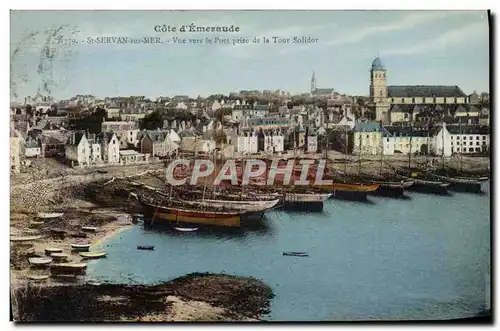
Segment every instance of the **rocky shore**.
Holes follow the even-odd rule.
[[[24,282],[11,289],[11,299],[14,322],[101,322],[128,321],[132,322],[197,321],[258,321],[262,315],[268,312],[270,300],[273,296],[271,288],[258,279],[217,274],[206,274],[196,273],[166,282],[148,285],[104,284],[61,284],[45,285],[32,282]]]

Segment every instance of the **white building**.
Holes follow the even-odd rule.
[[[240,153],[246,154],[250,154],[257,153],[258,151],[258,136],[256,131],[250,130],[243,130],[238,134],[237,141],[237,146],[236,151]]]
[[[306,139],[307,141],[306,151],[309,153],[316,153],[317,151],[317,144],[318,146],[317,136],[315,135],[308,135]]]
[[[41,148],[36,140],[29,138],[28,139],[25,143],[25,157],[37,157],[41,155]]]
[[[264,146],[263,144],[264,152],[269,153],[280,153],[284,151],[284,136],[281,131],[282,130],[263,130],[262,133],[262,137],[261,137],[264,141]]]
[[[75,132],[70,138],[69,143],[65,147],[66,159],[70,162],[72,166],[81,166],[79,167],[90,165],[91,161],[91,148],[88,140],[84,132]]]
[[[433,139],[431,141],[431,149],[432,153],[436,155],[448,157],[452,155],[451,138],[451,133],[447,130],[446,123],[443,122],[442,127],[437,129],[440,131],[433,135]]]
[[[453,154],[462,154],[485,153],[490,150],[490,135],[488,126],[464,126],[454,125],[452,126],[448,126],[451,136],[450,143]]]
[[[98,135],[98,137],[101,145],[101,149],[102,157],[103,162],[110,164],[118,164],[120,161],[120,153],[119,155],[120,148],[120,144],[119,140],[117,136],[114,132],[104,132]]]

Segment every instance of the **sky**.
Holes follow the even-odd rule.
[[[15,91],[17,101],[35,93],[46,80],[51,94],[57,100],[69,98],[77,94],[90,94],[100,98],[111,96],[142,95],[152,98],[182,94],[194,97],[220,93],[227,94],[241,90],[284,90],[293,94],[309,92],[311,76],[314,69],[318,88],[334,88],[337,92],[355,95],[369,95],[371,62],[378,55],[386,68],[388,85],[458,85],[466,94],[489,91],[489,31],[487,11],[155,11],[11,11],[11,97]],[[238,26],[240,32],[155,32],[153,27],[165,25],[178,28],[192,23],[198,26]],[[88,38],[107,37],[161,37],[162,44],[88,44]],[[229,43],[193,44],[188,39],[202,39],[229,38]],[[51,61],[40,61],[46,43],[56,53]],[[47,43],[48,31],[61,27],[62,42],[54,39]],[[317,43],[304,44],[292,43],[293,37],[317,37]],[[283,44],[273,44],[273,36],[289,38],[291,42]],[[232,45],[234,38],[248,38],[251,43]],[[187,39],[185,44],[174,44],[174,37]],[[261,40],[257,45],[251,42],[254,36]],[[270,38],[270,43],[264,43],[262,37]],[[43,71],[37,72],[41,63]]]

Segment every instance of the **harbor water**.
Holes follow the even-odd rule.
[[[268,213],[263,227],[246,231],[202,231],[186,233],[157,229],[146,229],[139,225],[112,238],[102,244],[108,251],[108,258],[90,262],[88,271],[89,277],[103,281],[133,283],[149,283],[168,280],[194,272],[211,272],[257,277],[270,285],[276,296],[272,300],[269,315],[263,316],[265,320],[278,321],[408,320],[463,318],[473,316],[488,308],[490,267],[490,207],[489,184],[484,182],[485,195],[455,193],[451,196],[437,196],[429,194],[405,193],[412,199],[402,200],[388,198],[370,197],[371,204],[331,200],[326,202],[322,213],[292,213],[275,210]],[[282,256],[285,251],[308,252],[308,257]],[[155,245],[155,251],[138,251],[136,245]]]

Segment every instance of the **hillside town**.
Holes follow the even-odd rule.
[[[160,96],[153,100],[140,96],[128,96],[97,98],[91,95],[78,95],[68,100],[56,100],[40,93],[26,98],[23,103],[12,103],[10,140],[11,158],[11,171],[15,173],[26,171],[34,159],[51,158],[68,167],[83,168],[111,165],[136,165],[153,163],[180,153],[193,153],[197,155],[217,153],[226,158],[238,158],[255,155],[279,155],[316,154],[334,150],[347,154],[388,156],[402,154],[428,155],[448,157],[454,155],[488,155],[490,148],[490,106],[488,93],[465,94],[458,86],[394,86],[388,85],[389,73],[378,56],[372,63],[369,80],[369,96],[354,96],[343,94],[332,88],[317,87],[316,72],[312,73],[309,93],[294,95],[281,90],[248,91],[204,97],[183,95]]]

